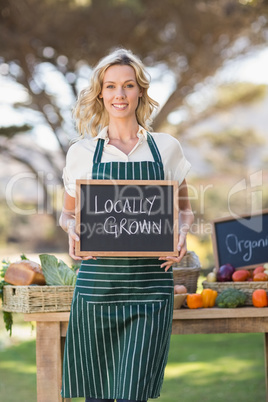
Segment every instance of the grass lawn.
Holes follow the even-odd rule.
[[[172,335],[170,353],[161,396],[157,401],[162,402],[194,402],[200,400],[204,402],[242,402],[265,401],[265,386],[263,340],[263,334],[220,334],[216,335]],[[19,401],[36,402],[36,377],[35,354],[35,340],[34,333],[26,339],[17,339],[17,334],[29,330],[29,324],[15,323],[13,340],[10,341],[2,328],[2,317],[0,317],[0,398],[1,402],[15,402]],[[72,399],[80,402],[84,399]]]

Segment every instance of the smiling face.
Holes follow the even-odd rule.
[[[134,69],[130,66],[126,65],[113,65],[107,69],[104,75],[102,90],[99,97],[103,99],[104,105],[109,115],[109,119],[123,119],[136,118],[135,112],[138,105],[138,99],[142,96],[142,92],[138,85]]]

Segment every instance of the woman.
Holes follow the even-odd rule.
[[[79,239],[74,229],[75,191],[75,180],[80,178],[89,179],[148,179],[153,180],[170,179],[179,181],[179,204],[180,230],[178,246],[178,257],[164,256],[159,258],[119,258],[87,257],[82,261],[74,294],[65,348],[63,375],[62,396],[71,398],[85,396],[86,402],[105,401],[146,401],[159,396],[168,354],[172,320],[173,302],[173,289],[172,264],[180,261],[186,253],[186,235],[193,220],[193,216],[189,202],[185,177],[190,167],[177,140],[167,134],[149,133],[148,121],[157,103],[148,96],[149,81],[141,61],[128,50],[118,49],[100,61],[94,70],[89,87],[82,91],[75,109],[75,115],[81,138],[69,148],[63,176],[65,187],[64,205],[60,221],[61,226],[69,234],[69,255],[76,260],[82,259],[74,254],[74,245]]]

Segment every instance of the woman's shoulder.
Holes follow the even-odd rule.
[[[77,140],[71,144],[68,150],[68,154],[70,155],[76,153],[76,152],[87,151],[91,150],[96,144],[95,145],[95,140],[92,138],[83,138]]]
[[[150,134],[152,135],[157,144],[158,144],[161,146],[168,147],[172,146],[178,148],[176,147],[181,147],[179,140],[171,135],[171,134],[159,132],[151,132]]]
[[[178,141],[175,137],[168,133],[160,132],[150,132],[150,133],[154,138],[159,139],[165,139],[171,141]]]

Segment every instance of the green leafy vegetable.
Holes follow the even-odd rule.
[[[65,285],[74,286],[76,282],[77,277],[73,270],[70,268],[61,260],[58,261],[56,257],[52,255],[44,254],[39,255],[39,256],[43,273],[44,274],[47,285],[56,286],[63,286]]]
[[[9,334],[11,337],[12,333],[13,317],[13,316],[11,312],[9,312],[3,311],[3,318],[5,325],[6,330],[9,331]]]
[[[234,308],[244,306],[247,298],[246,294],[244,292],[234,288],[228,288],[218,295],[216,299],[216,305],[221,308]]]
[[[5,325],[6,330],[9,331],[9,335],[11,336],[12,335],[12,331],[13,317],[11,312],[7,312],[3,311],[3,318]],[[2,267],[0,271],[0,277],[3,278],[4,278],[6,271],[10,264],[11,263],[5,260],[2,260]],[[3,280],[3,279],[1,280],[0,281],[0,297],[3,302],[3,289],[5,285],[11,285]]]

